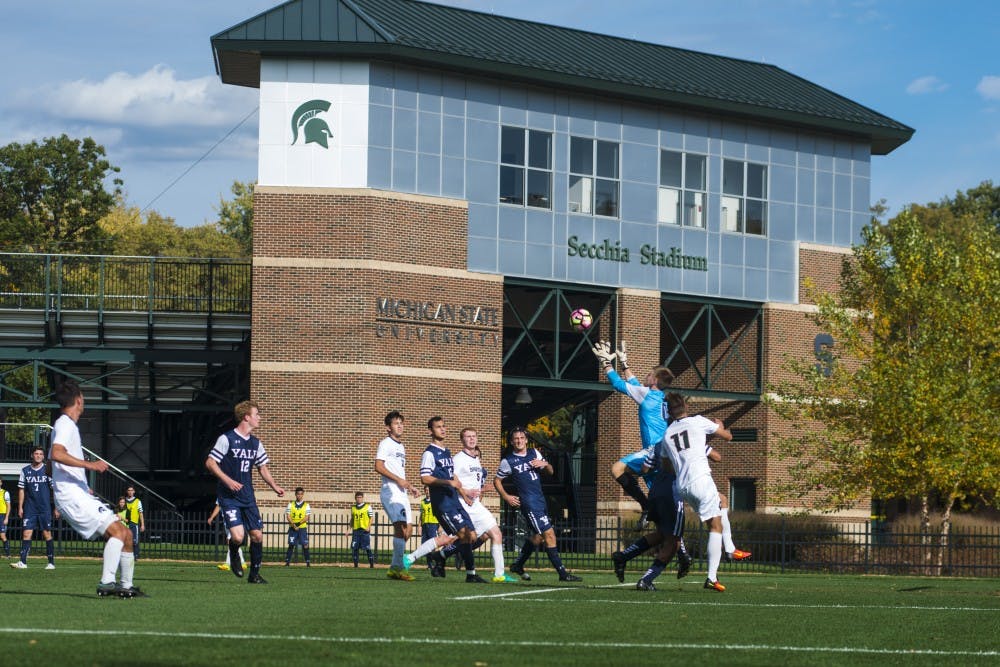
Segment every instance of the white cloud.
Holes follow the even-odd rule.
[[[114,72],[101,81],[78,80],[22,93],[17,99],[20,106],[42,109],[50,115],[87,121],[149,127],[187,126],[200,127],[221,127],[238,122],[257,102],[257,90],[225,86],[214,76],[178,81],[173,70],[163,65],[158,65],[136,76],[125,72]]]
[[[941,92],[948,89],[948,84],[935,76],[924,76],[911,81],[906,88],[907,93],[913,95],[935,93]]]
[[[980,95],[986,99],[993,100],[1000,100],[1000,76],[987,75],[982,77],[976,88]]]

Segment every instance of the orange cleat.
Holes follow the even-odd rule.
[[[742,561],[751,559],[753,553],[737,549],[729,555],[728,553],[730,559],[733,561]]]
[[[713,581],[709,579],[706,579],[704,585],[704,589],[714,590],[718,592],[724,592],[727,588],[718,581]]]

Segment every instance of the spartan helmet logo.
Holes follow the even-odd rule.
[[[303,128],[304,144],[315,142],[328,149],[328,137],[334,136],[326,122],[316,116],[329,110],[331,103],[323,100],[311,100],[300,105],[295,111],[291,120],[293,135],[292,146],[296,143],[299,133],[299,129]]]

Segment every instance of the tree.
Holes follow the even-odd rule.
[[[1000,446],[995,435],[1000,411],[1000,236],[986,208],[966,206],[971,197],[982,199],[984,192],[971,191],[951,204],[911,207],[883,225],[877,218],[863,232],[863,242],[843,266],[840,294],[815,294],[820,310],[809,318],[838,342],[825,367],[816,368],[815,360],[791,360],[786,364],[795,379],[776,385],[770,407],[797,429],[793,436],[777,437],[777,453],[791,460],[792,482],[781,490],[810,496],[821,509],[843,509],[868,494],[876,498],[920,498],[923,525],[928,528],[930,502],[939,498],[943,511],[938,566],[949,534],[951,511],[960,504],[978,500],[1000,506]]]
[[[105,149],[90,138],[76,140],[64,135],[26,144],[11,143],[0,148],[0,246],[8,250],[31,252],[103,252],[107,240],[97,222],[111,210],[120,191],[121,179],[111,176],[120,170],[105,159]]]
[[[112,254],[124,255],[173,257],[228,258],[241,256],[242,250],[237,240],[220,230],[216,225],[210,224],[187,228],[177,225],[173,218],[166,217],[155,211],[149,211],[144,215],[135,207],[127,207],[121,202],[100,221],[101,229],[108,239]]]
[[[217,210],[219,215],[218,226],[227,234],[235,239],[240,245],[243,255],[248,257],[252,255],[253,217],[253,191],[256,183],[245,183],[235,180],[230,190],[236,198],[231,201],[221,199]]]

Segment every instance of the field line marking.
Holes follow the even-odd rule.
[[[406,644],[451,646],[459,645],[507,647],[514,646],[534,648],[565,648],[569,649],[592,648],[655,649],[762,651],[775,651],[805,653],[870,654],[877,655],[908,655],[998,657],[1000,650],[984,650],[896,649],[856,647],[767,645],[763,644],[718,644],[632,642],[576,642],[493,640],[475,640],[448,638],[370,637],[357,636],[335,637],[222,633],[149,631],[136,629],[132,627],[114,630],[73,629],[58,629],[39,627],[0,627],[0,633],[42,635],[121,636],[172,638],[198,638],[214,640],[269,641],[287,642],[292,641],[351,644]]]
[[[586,603],[609,604],[625,604],[629,605],[648,604],[683,606],[751,607],[760,608],[842,609],[847,610],[861,609],[882,610],[947,611],[990,612],[1000,612],[1000,607],[971,607],[880,605],[813,604],[777,603],[708,602],[659,600],[646,598],[633,600],[607,599],[595,599],[577,600],[575,604]],[[555,599],[532,599],[531,602],[555,602]]]
[[[557,592],[569,590],[574,590],[574,588],[567,587],[565,588],[548,588],[532,590],[523,590],[500,593],[462,596],[451,598],[454,600],[460,601],[481,599],[500,598],[546,593]]]

